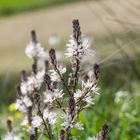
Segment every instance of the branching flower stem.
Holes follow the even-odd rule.
[[[51,127],[48,120],[45,121],[45,120],[41,111],[40,107],[37,105],[38,111],[39,114],[43,122],[45,128],[47,132],[50,139],[50,140],[54,140],[52,132]]]
[[[59,76],[66,89],[70,96],[72,96],[72,95],[66,83],[65,82],[65,81],[58,68],[55,66],[55,69]]]
[[[94,85],[94,83],[87,91],[86,93],[85,91],[85,94],[79,98],[79,100],[74,104],[76,105],[82,100],[83,100],[86,95],[90,92]]]

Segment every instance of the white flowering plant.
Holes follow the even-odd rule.
[[[49,55],[50,59],[46,61],[47,54],[38,41],[36,35],[35,31],[31,31],[31,42],[27,46],[25,50],[26,55],[33,61],[32,68],[32,73],[28,76],[26,71],[22,69],[21,76],[21,81],[17,88],[16,93],[17,97],[15,105],[16,109],[24,114],[24,118],[20,125],[28,134],[28,139],[33,140],[43,139],[44,135],[46,139],[55,140],[55,139],[62,140],[68,140],[73,139],[72,131],[73,127],[79,130],[83,130],[84,126],[79,119],[79,114],[85,109],[93,105],[94,103],[94,96],[99,95],[98,81],[99,79],[99,64],[94,64],[89,72],[85,73],[81,66],[88,56],[92,54],[92,50],[89,49],[91,43],[89,43],[87,39],[83,41],[80,28],[79,22],[77,19],[73,21],[73,34],[71,37],[67,46],[66,58],[68,58],[70,62],[70,69],[67,73],[67,68],[60,64],[57,58],[55,50],[52,47],[49,51]],[[19,140],[24,139],[24,135],[16,136],[13,130],[12,125],[10,120],[7,121],[8,133],[3,140]],[[108,126],[104,125],[101,131],[98,135],[94,137],[90,137],[87,139],[94,140],[105,140],[108,130]],[[44,66],[40,69],[38,66],[40,62],[44,62]]]

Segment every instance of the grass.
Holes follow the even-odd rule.
[[[29,11],[36,9],[43,8],[43,7],[47,7],[55,5],[62,4],[74,1],[78,1],[76,0],[19,0],[21,1],[17,0],[0,0],[0,16],[7,16],[15,14],[20,12]]]

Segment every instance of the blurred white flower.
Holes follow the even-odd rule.
[[[42,124],[42,120],[40,116],[34,116],[32,120],[32,125],[34,128],[38,127]]]
[[[54,125],[56,122],[57,118],[56,117],[56,113],[52,112],[49,113],[48,121],[49,119],[49,124]]]
[[[21,140],[21,138],[20,137],[15,135],[11,132],[12,133],[8,133],[3,139],[4,140]]]
[[[30,42],[27,46],[25,50],[26,55],[31,59],[36,58],[42,59],[42,60],[46,59],[47,55],[45,51],[44,52],[44,48],[42,48],[40,43],[37,43],[36,45],[32,42]]]
[[[75,91],[77,92],[74,93],[74,99],[77,101],[83,94],[83,92],[79,89]]]
[[[22,112],[26,112],[27,110],[24,104],[23,105],[23,101],[19,99],[17,99],[15,105],[15,109],[21,111]]]
[[[47,107],[45,110],[44,108],[43,115],[44,119],[47,119],[49,116],[49,111]]]
[[[101,93],[98,92],[100,88],[96,85],[94,85],[91,90],[92,91],[96,94],[99,95]]]
[[[20,86],[22,94],[25,95],[27,95],[27,92],[29,94],[33,92],[35,88],[36,89],[40,89],[42,83],[43,83],[45,71],[43,70],[41,71],[39,71],[36,75],[32,75],[27,78],[27,81],[22,82]]]
[[[54,48],[54,47],[58,47],[60,44],[60,40],[59,36],[55,35],[53,35],[49,37],[48,42],[49,45]]]
[[[27,115],[22,121],[20,125],[23,126],[27,125],[28,123]]]
[[[64,120],[64,122],[60,125],[64,128],[62,129],[67,129],[68,127],[73,128],[73,121],[71,116],[68,112],[67,110],[67,113],[62,115],[62,117]]]
[[[54,91],[46,90],[46,92],[44,92],[45,99],[44,100],[45,103],[50,102],[50,103],[57,99],[62,98],[64,94],[63,91],[64,90],[54,89]]]
[[[30,133],[28,134],[35,134],[35,128],[32,126],[30,126],[27,131]]]
[[[117,103],[121,101],[121,99],[122,99],[128,95],[128,92],[126,91],[118,91],[115,95],[115,97],[114,102]]]
[[[84,128],[82,123],[81,122],[77,122],[75,125],[75,129],[76,128],[79,130],[83,130]]]
[[[60,77],[56,71],[54,70],[50,70],[50,76],[52,81],[60,81]],[[67,70],[65,66],[64,68],[61,66],[58,67],[60,74],[64,74]]]
[[[44,119],[48,119],[49,123],[49,124],[54,125],[55,124],[57,119],[56,114],[57,113],[51,112],[46,108],[43,113],[43,115]]]
[[[20,86],[21,92],[24,96],[25,95],[28,93],[28,83],[26,82],[22,82]]]
[[[25,107],[29,107],[32,106],[32,103],[30,99],[26,96],[22,99],[23,103],[27,106]]]
[[[88,96],[82,99],[87,103],[87,106],[90,106],[94,104],[93,99],[91,96]]]

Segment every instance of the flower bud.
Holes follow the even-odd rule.
[[[57,63],[55,50],[53,48],[49,50],[49,55],[51,59],[52,64],[56,67]]]
[[[77,19],[73,20],[73,37],[76,41],[79,46],[81,43],[81,33],[79,21],[80,20]]]
[[[94,67],[94,76],[96,82],[99,78],[99,71],[100,69],[98,64],[95,64]]]
[[[26,82],[27,80],[27,74],[25,70],[22,70],[20,75],[21,81],[22,82]]]
[[[32,30],[31,33],[31,39],[34,44],[37,44],[37,39],[35,30]]]
[[[21,90],[19,85],[17,85],[16,90],[16,94],[17,98],[20,98],[22,95]]]
[[[11,119],[10,121],[8,118],[7,123],[8,132],[12,132],[12,124]]]

